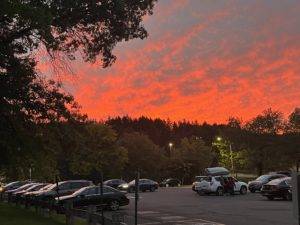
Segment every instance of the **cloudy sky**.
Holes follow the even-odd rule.
[[[300,0],[161,0],[156,4],[153,16],[145,18],[144,24],[149,33],[149,37],[144,40],[135,40],[124,43],[120,43],[114,51],[117,57],[117,61],[111,68],[103,69],[97,64],[88,64],[79,60],[71,64],[75,74],[65,77],[65,88],[73,94],[82,107],[82,111],[88,114],[91,118],[102,119],[119,115],[159,117],[164,119],[179,120],[185,119],[212,122],[225,122],[229,116],[236,116],[247,120],[269,107],[283,112],[287,115],[300,104]]]

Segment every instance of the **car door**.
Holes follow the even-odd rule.
[[[142,191],[146,190],[147,189],[147,185],[146,180],[139,180],[139,190]]]
[[[69,195],[73,193],[71,192],[70,191],[70,183],[68,182],[64,182],[66,183],[63,183],[58,186],[58,192],[59,196]]]
[[[234,190],[236,192],[240,191],[241,187],[241,183],[239,181],[232,177],[234,181],[235,185]]]

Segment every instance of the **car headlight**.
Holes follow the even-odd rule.
[[[128,184],[123,184],[122,187],[124,188],[128,188]]]

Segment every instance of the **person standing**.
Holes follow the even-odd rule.
[[[231,177],[229,177],[228,180],[228,185],[227,183],[228,188],[228,192],[229,192],[231,196],[235,196],[234,195],[235,182],[234,179]]]

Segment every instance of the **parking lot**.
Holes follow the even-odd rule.
[[[292,202],[280,200],[269,201],[264,198],[258,193],[253,194],[249,193],[243,196],[239,195],[231,196],[200,196],[192,191],[190,188],[180,187],[182,188],[161,188],[157,191],[153,193],[147,192],[140,194],[138,218],[138,224],[143,225],[161,224],[170,225],[220,225],[222,224],[227,225],[296,225],[297,223],[294,219],[292,213]],[[123,207],[119,212],[124,215],[126,224],[134,224],[134,195],[129,193],[128,197],[132,199],[129,206]]]

